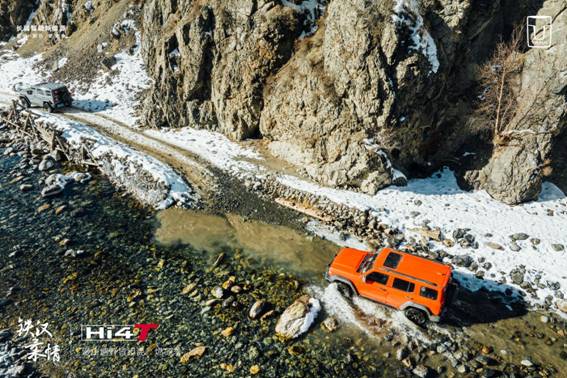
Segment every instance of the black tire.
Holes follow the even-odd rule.
[[[48,103],[44,103],[43,108],[46,111],[50,113],[53,113],[54,110],[52,106]]]
[[[410,307],[405,310],[405,315],[407,319],[408,319],[417,325],[421,327],[425,327],[426,323],[427,325],[428,318],[427,314],[423,311],[416,308]]]
[[[337,288],[340,294],[344,296],[345,298],[350,299],[353,297],[354,293],[352,289],[348,284],[341,282],[337,282]]]
[[[28,101],[25,97],[20,97],[19,100],[20,105],[25,109],[28,109],[30,107],[30,103]]]

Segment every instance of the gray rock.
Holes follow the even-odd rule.
[[[417,365],[412,371],[412,373],[418,377],[423,378],[427,377],[429,373],[429,368],[424,365]]]
[[[510,235],[510,238],[515,241],[521,240],[519,241],[526,240],[530,237],[525,233],[518,233]]]
[[[560,252],[565,250],[565,248],[563,244],[552,244],[551,246],[555,251]]]
[[[52,197],[60,194],[64,191],[64,187],[58,184],[54,184],[46,187],[41,191],[41,196],[44,198]]]
[[[55,161],[51,156],[47,155],[40,163],[38,169],[41,171],[47,171],[51,169],[55,166]]]
[[[532,361],[530,359],[526,358],[521,361],[521,365],[528,367],[532,367],[534,365]]]
[[[278,320],[275,329],[277,335],[284,339],[293,339],[306,332],[313,323],[317,316],[320,310],[320,302],[316,299],[304,295],[292,303],[282,314]]]
[[[513,252],[517,252],[521,250],[521,248],[515,241],[511,241],[513,242],[510,242],[509,246],[510,250],[515,251]]]

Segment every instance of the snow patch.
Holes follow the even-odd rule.
[[[296,338],[302,334],[306,333],[315,321],[321,309],[321,305],[319,300],[315,298],[309,298],[309,311],[306,315],[302,324],[299,331],[295,337]]]
[[[300,4],[295,4],[294,2],[287,0],[282,0],[282,5],[291,8],[300,13],[305,13],[307,17],[306,23],[310,26],[307,30],[303,31],[300,38],[304,38],[313,34],[317,31],[317,21],[325,11],[325,4],[320,0],[305,0]]]
[[[437,53],[437,48],[435,42],[425,26],[423,18],[420,13],[420,6],[417,0],[396,0],[394,7],[394,14],[391,18],[398,28],[407,27],[411,33],[410,37],[412,42],[410,49],[420,52],[427,58],[431,66],[431,72],[436,73],[440,65]]]

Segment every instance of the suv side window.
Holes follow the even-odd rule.
[[[372,272],[366,276],[367,283],[370,283],[375,282],[384,285],[387,283],[389,276],[381,273],[376,272]]]
[[[438,292],[435,290],[425,287],[421,287],[420,292],[420,296],[424,297],[429,299],[436,300],[438,296]]]
[[[385,260],[383,265],[387,267],[392,269],[396,269],[398,266],[400,262],[402,257],[401,255],[396,253],[390,252],[386,259]]]
[[[393,283],[392,287],[397,289],[400,290],[408,292],[413,292],[415,288],[415,284],[405,280],[397,278],[395,278],[393,282]]]

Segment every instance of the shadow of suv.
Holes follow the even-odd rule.
[[[57,109],[65,107],[71,106],[73,100],[68,89],[65,85],[58,83],[42,83],[30,86],[23,86],[21,83],[14,85],[13,90],[18,94],[19,102],[25,109],[33,106],[42,107],[45,111],[52,112]]]

